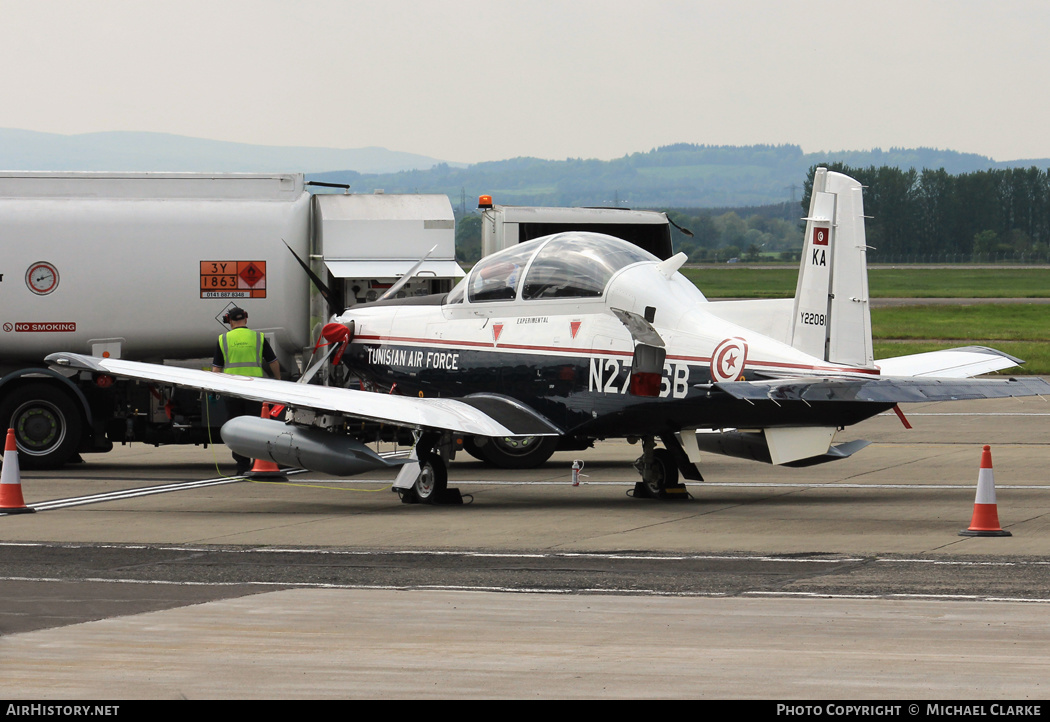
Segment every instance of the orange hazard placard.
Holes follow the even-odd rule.
[[[200,298],[266,298],[266,261],[200,261]]]

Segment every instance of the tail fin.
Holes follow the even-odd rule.
[[[831,362],[870,368],[874,366],[867,278],[865,233],[861,184],[848,176],[818,168],[815,172],[802,258],[796,291],[790,344],[795,348]]]

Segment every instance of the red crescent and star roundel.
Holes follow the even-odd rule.
[[[712,354],[710,371],[713,382],[725,382],[738,380],[744,372],[747,354],[747,342],[743,339],[738,337],[724,340],[716,346]]]

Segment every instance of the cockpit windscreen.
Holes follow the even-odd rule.
[[[632,244],[614,237],[589,232],[567,232],[534,240],[501,251],[481,260],[464,280],[449,294],[446,303],[461,303],[465,294],[471,304],[515,299],[520,286],[523,300],[600,297],[613,275],[622,268],[638,262],[658,262],[660,258]]]
[[[599,297],[615,272],[631,264],[644,261],[658,261],[658,258],[638,247],[615,238],[597,234],[567,233],[556,237],[538,252],[529,269],[523,289],[523,299],[528,300],[550,298],[576,298]]]

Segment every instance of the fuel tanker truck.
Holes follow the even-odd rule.
[[[423,259],[408,282],[394,292],[399,297],[447,293],[464,274],[455,260],[455,218],[446,195],[404,194],[353,194],[306,181],[302,173],[258,174],[47,172],[0,172],[0,431],[13,427],[23,468],[54,468],[89,452],[108,452],[115,443],[206,444],[219,440],[218,430],[226,419],[224,404],[211,397],[98,375],[57,373],[42,362],[47,354],[64,351],[209,369],[217,337],[228,328],[221,319],[233,305],[248,311],[250,328],[265,333],[286,374],[298,374],[328,317],[353,305],[377,300]],[[597,230],[626,239],[665,258],[671,254],[669,221],[664,213],[615,209],[503,207],[482,196],[485,254],[542,235],[568,230]],[[507,438],[508,452],[499,443],[489,444],[485,460],[499,466],[520,464],[519,440]]]
[[[302,174],[0,172],[0,429],[14,428],[23,468],[54,468],[87,452],[106,452],[117,442],[208,444],[226,419],[221,404],[193,392],[169,394],[149,385],[101,376],[62,375],[47,368],[42,359],[51,352],[64,351],[207,368],[229,307],[238,306],[248,311],[250,327],[265,334],[287,374],[297,373],[304,350],[309,351],[321,325],[335,311],[379,297],[424,256],[426,260],[398,295],[446,293],[464,273],[455,261],[455,224],[451,205],[445,195],[311,193]],[[324,298],[302,265],[326,286]]]

